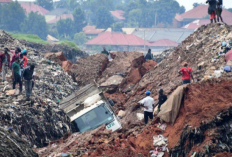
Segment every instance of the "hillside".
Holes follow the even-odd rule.
[[[114,61],[108,62],[103,62],[99,60],[101,64],[89,68],[88,74],[100,84],[105,90],[107,97],[112,99],[116,103],[114,107],[116,111],[123,110],[127,113],[122,119],[123,129],[113,133],[108,132],[104,130],[104,126],[95,130],[82,134],[75,133],[68,138],[55,142],[53,147],[48,147],[36,150],[41,156],[58,155],[62,152],[68,152],[75,156],[115,156],[115,155],[124,157],[128,156],[148,156],[149,152],[154,149],[152,137],[161,134],[168,139],[168,143],[169,155],[166,150],[164,156],[171,156],[175,157],[180,156],[191,156],[192,153],[196,156],[221,156],[223,152],[228,152],[232,148],[232,144],[229,138],[232,134],[231,129],[232,120],[231,87],[232,86],[231,73],[226,73],[222,70],[226,63],[223,56],[218,58],[217,55],[223,41],[232,41],[232,27],[224,24],[211,24],[206,26],[202,26],[186,39],[183,43],[167,56],[159,64],[146,62],[138,55],[130,60],[128,56],[133,56],[133,53],[124,54],[117,53],[113,54]],[[195,82],[185,88],[184,93],[184,97],[177,119],[173,125],[167,123],[167,127],[164,131],[159,128],[159,118],[155,118],[153,122],[149,125],[145,126],[137,118],[137,113],[143,113],[143,110],[137,106],[137,102],[144,97],[145,90],[151,90],[153,97],[157,100],[158,89],[163,88],[166,94],[170,95],[177,87],[181,85],[181,77],[178,72],[182,65],[186,60],[192,68]],[[115,77],[119,74],[122,78],[118,80],[117,84],[113,84],[109,81],[111,77]],[[85,72],[86,66],[76,68],[79,81],[82,75],[78,75],[79,70]],[[86,65],[90,62],[90,58],[81,59],[81,65]],[[104,67],[97,76],[95,70],[100,68]],[[230,156],[229,152],[223,154]]]

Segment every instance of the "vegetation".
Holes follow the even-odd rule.
[[[25,22],[21,23],[21,32],[28,34],[35,34],[42,38],[42,39],[46,39],[48,33],[48,29],[47,24],[45,20],[45,17],[36,13],[32,12],[31,12],[24,21]]]
[[[70,41],[62,41],[57,44],[59,44],[68,46],[75,49],[79,49],[79,48],[74,42]]]
[[[11,36],[17,39],[25,40],[29,42],[37,43],[44,44],[48,44],[48,42],[43,40],[39,37],[37,35],[27,34],[16,34],[10,33]]]
[[[48,10],[52,10],[53,8],[53,0],[37,0],[36,3],[40,6]]]

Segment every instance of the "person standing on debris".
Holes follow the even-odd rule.
[[[219,22],[221,18],[221,22],[223,22],[222,15],[221,17],[222,11],[222,7],[223,3],[222,0],[217,0],[217,5],[216,12],[217,18],[217,22]]]
[[[2,69],[2,82],[6,81],[5,80],[5,77],[7,72],[7,68],[10,67],[10,56],[8,52],[9,52],[9,49],[8,48],[4,48],[4,53],[0,54],[0,69]]]
[[[26,94],[27,100],[30,100],[30,97],[32,93],[33,82],[33,78],[35,65],[33,64],[28,67],[24,69],[23,75],[25,87]]]
[[[180,75],[181,73],[182,77],[182,84],[186,84],[191,83],[191,77],[193,80],[194,82],[194,79],[192,74],[193,70],[192,72],[192,68],[188,67],[188,63],[186,61],[185,63],[184,61],[183,66],[185,66],[178,71]]]
[[[15,60],[15,57],[19,57],[20,55],[21,49],[18,47],[17,46],[14,52],[11,60],[10,66],[10,68]]]
[[[151,92],[150,91],[146,91],[146,97],[139,102],[144,108],[144,121],[146,125],[148,122],[148,116],[151,120],[153,119],[154,103],[154,99],[150,96]]]
[[[27,50],[23,50],[22,52],[23,56],[22,61],[23,59],[23,67],[26,68],[27,66],[28,59],[27,58]]]
[[[109,53],[106,49],[107,48],[103,47],[103,51],[100,53],[105,54],[106,54],[108,57]]]
[[[158,112],[160,112],[160,108],[163,103],[166,102],[167,98],[167,96],[163,93],[163,89],[160,89],[159,92],[159,99],[158,97],[159,100],[157,104],[156,103],[155,108],[158,104]]]
[[[146,53],[145,59],[146,61],[154,59],[153,58],[153,54],[151,53],[151,49],[149,49],[147,55]]]
[[[20,74],[20,64],[19,57],[15,57],[15,62],[13,62],[12,67],[12,75],[13,85],[13,89],[15,89],[16,84],[19,83],[20,93],[22,93],[22,82]]]
[[[210,20],[212,24],[214,19],[215,23],[216,23],[216,7],[217,3],[216,0],[207,0],[206,3],[209,3],[208,13],[210,16]]]

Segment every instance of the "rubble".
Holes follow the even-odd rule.
[[[5,157],[24,157],[28,156],[33,157],[38,157],[38,153],[37,155],[30,147],[29,149],[27,142],[24,141],[14,134],[11,129],[5,130],[1,128],[0,129],[0,135],[1,143],[0,152],[0,156]]]
[[[36,64],[35,73],[35,83],[33,91],[33,95],[30,101],[26,101],[25,90],[20,96],[18,89],[14,90],[11,90],[12,84],[11,76],[11,72],[9,69],[6,77],[7,81],[3,83],[0,83],[0,94],[1,98],[0,109],[1,110],[0,115],[1,119],[0,122],[0,126],[6,129],[12,128],[13,132],[28,143],[32,147],[42,147],[48,145],[50,141],[58,139],[62,137],[66,134],[72,132],[72,127],[69,119],[62,110],[59,109],[59,105],[60,100],[68,96],[72,93],[78,89],[77,83],[74,82],[71,76],[70,76],[62,70],[61,66],[52,61],[45,58],[42,54],[34,52],[33,49],[28,48],[28,64],[34,63]],[[9,41],[4,39],[4,41],[8,41],[3,44],[7,45],[11,44],[7,42],[18,43],[14,40],[12,42],[10,37]],[[6,38],[9,36],[2,36],[2,38]]]
[[[168,138],[168,145],[169,155],[166,150],[163,156],[199,156],[214,156],[222,152],[228,152],[231,147],[231,142],[230,138],[231,134],[231,98],[231,73],[220,72],[226,64],[223,56],[217,57],[217,53],[222,43],[228,36],[232,29],[232,27],[224,24],[208,24],[210,25],[200,27],[196,32],[189,36],[184,42],[161,61],[158,65],[150,66],[147,71],[141,73],[142,65],[145,64],[141,56],[141,60],[136,57],[134,63],[138,63],[137,65],[132,63],[128,64],[129,69],[124,68],[122,61],[118,64],[113,62],[115,59],[111,62],[107,64],[107,68],[98,77],[94,77],[100,84],[106,82],[107,79],[117,74],[121,74],[124,78],[117,90],[111,91],[113,93],[106,92],[106,97],[111,98],[116,104],[114,107],[117,113],[121,110],[125,111],[125,115],[121,120],[123,127],[121,130],[113,133],[108,133],[99,128],[94,131],[89,132],[76,137],[72,136],[65,141],[59,141],[55,148],[47,147],[45,152],[39,154],[42,156],[54,155],[63,152],[68,152],[75,156],[105,156],[109,157],[117,155],[126,157],[133,156],[150,156],[149,152],[156,149],[153,144],[152,140],[154,136],[161,135]],[[171,94],[181,83],[181,76],[177,73],[184,61],[188,62],[189,66],[193,68],[193,74],[196,81],[188,86],[184,94],[184,98],[183,105],[181,105],[179,114],[174,124],[160,125],[157,116],[150,125],[145,126],[136,116],[142,114],[143,110],[136,105],[138,101],[142,99],[146,90],[150,90],[153,97],[157,100],[158,89],[163,88],[166,94]],[[122,71],[126,71],[126,73],[119,73]],[[230,36],[227,40],[231,40]]]

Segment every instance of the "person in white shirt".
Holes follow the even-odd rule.
[[[146,91],[146,97],[139,102],[144,108],[144,121],[146,125],[148,122],[148,116],[151,120],[153,119],[154,103],[154,99],[150,96],[151,92],[150,91]]]

